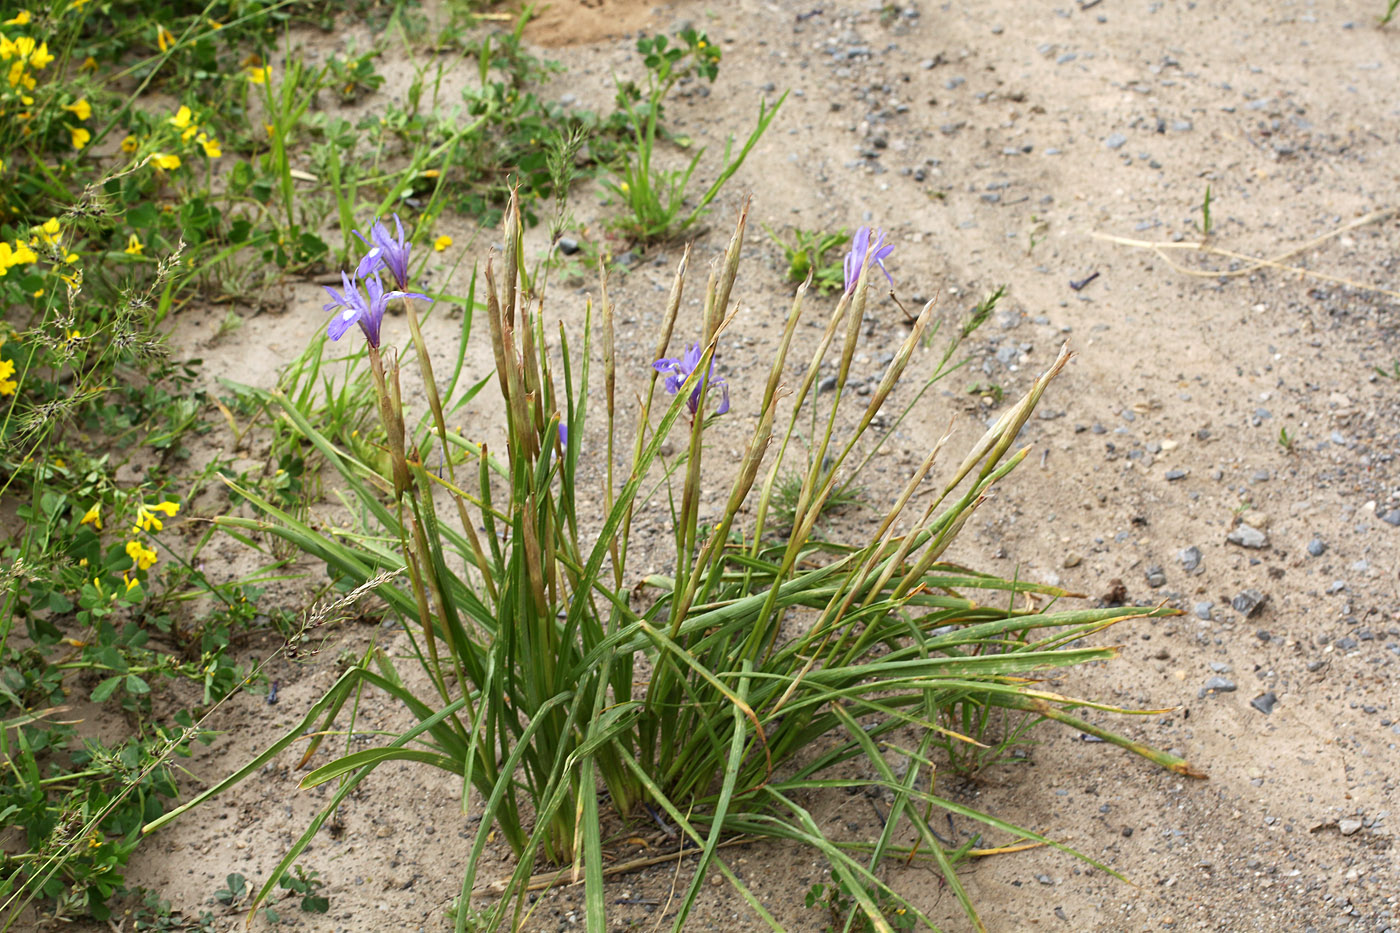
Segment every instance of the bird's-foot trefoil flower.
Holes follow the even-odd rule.
[[[433,300],[426,295],[395,290],[385,291],[377,274],[365,279],[363,288],[342,271],[343,292],[338,292],[328,286],[324,287],[333,300],[323,306],[323,310],[337,312],[328,325],[327,334],[334,340],[339,340],[352,325],[358,324],[364,332],[370,345],[377,349],[380,344],[380,328],[388,301],[398,298],[417,298],[429,303]]]
[[[370,229],[368,239],[357,231],[354,232],[369,249],[356,268],[356,277],[364,279],[382,268],[387,269],[399,289],[407,289],[409,259],[411,244],[405,236],[399,217],[395,213],[394,218],[397,234],[392,236],[382,221],[376,221]]]
[[[675,395],[680,391],[684,383],[700,364],[703,354],[699,342],[690,345],[680,357],[659,359],[652,364],[657,372],[665,374],[664,386],[668,394]],[[699,379],[686,402],[688,410],[693,417],[698,411],[701,395],[707,383],[721,390],[722,398],[715,414],[725,414],[729,409],[728,387],[723,379],[714,376],[713,358],[706,373]]]
[[[878,266],[893,286],[893,280],[883,261],[892,253],[894,246],[884,242],[883,232],[878,228],[873,229],[868,226],[862,226],[858,230],[852,242],[852,247],[845,257],[844,264],[845,292],[848,294],[854,291],[868,253],[872,266]]]

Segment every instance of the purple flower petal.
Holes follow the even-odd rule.
[[[879,267],[893,286],[893,279],[884,263],[884,259],[891,255],[894,249],[894,245],[885,243],[883,231],[877,228],[873,230],[874,242],[871,242],[872,228],[863,225],[858,230],[852,242],[851,248],[844,259],[845,289],[847,294],[852,293],[859,280],[859,276],[868,254],[872,265]]]
[[[680,392],[685,382],[698,367],[703,357],[702,346],[698,342],[688,346],[679,358],[663,358],[655,361],[652,366],[658,373],[665,373],[664,386],[668,394],[675,395]],[[723,395],[717,414],[724,414],[729,410],[728,387],[724,380],[713,375],[715,363],[712,359],[706,373],[698,380],[686,401],[687,410],[693,415],[698,413],[700,399],[707,385],[722,389]]]

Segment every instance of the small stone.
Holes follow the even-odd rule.
[[[1127,141],[1126,135],[1116,132],[1107,137],[1104,142],[1105,146],[1111,150],[1115,150],[1119,149],[1125,145]]]
[[[1270,715],[1278,701],[1278,697],[1271,691],[1263,694],[1253,699],[1250,704],[1253,708],[1266,715]]]
[[[1234,692],[1237,688],[1236,683],[1226,677],[1214,676],[1206,680],[1200,695],[1203,697],[1209,694]]]
[[[820,380],[818,387],[818,394],[834,391],[837,386],[837,377],[834,375],[829,375]]]
[[[1082,557],[1077,554],[1072,554],[1065,557],[1063,563],[1063,567],[1067,569],[1078,566],[1082,561]]]
[[[1054,883],[1053,879],[1048,874],[1039,874],[1035,876],[1037,881],[1043,885],[1053,885]]]
[[[1267,596],[1257,589],[1246,589],[1233,598],[1231,604],[1232,608],[1247,618],[1255,614],[1267,600]]]
[[[1212,616],[1213,602],[1197,602],[1194,607],[1194,613],[1198,619],[1205,621],[1212,621]]]
[[[1319,538],[1314,538],[1308,543],[1307,548],[1308,553],[1314,557],[1319,557],[1327,550],[1328,545]]]
[[[1227,534],[1227,540],[1231,543],[1250,549],[1262,549],[1267,546],[1268,541],[1267,536],[1264,532],[1250,525],[1241,524]]]
[[[1192,546],[1180,551],[1178,556],[1184,570],[1189,572],[1195,570],[1200,564],[1202,557],[1200,550],[1197,546]]]
[[[558,247],[561,253],[568,255],[574,255],[580,251],[580,245],[576,239],[569,237],[561,237],[558,241]]]
[[[1184,478],[1189,475],[1189,470],[1174,468],[1166,471],[1165,475],[1166,481],[1176,481]]]
[[[1256,508],[1251,507],[1241,512],[1238,517],[1240,523],[1248,525],[1258,529],[1267,531],[1270,526],[1270,519],[1268,515]]]
[[[1381,520],[1393,526],[1400,526],[1400,509],[1395,509],[1386,512],[1380,515]]]
[[[1160,566],[1153,565],[1149,567],[1145,575],[1149,587],[1154,588],[1159,588],[1163,586],[1167,583],[1167,578],[1163,570]]]
[[[1338,823],[1338,828],[1342,835],[1349,836],[1359,832],[1363,825],[1362,820],[1354,818],[1341,819]]]
[[[1172,123],[1173,132],[1189,132],[1194,128],[1191,120],[1177,120]]]

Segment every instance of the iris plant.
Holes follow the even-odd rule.
[[[388,301],[398,298],[416,298],[428,302],[432,300],[422,293],[407,292],[408,266],[411,243],[406,239],[399,217],[394,215],[397,236],[390,234],[382,221],[376,221],[371,228],[368,240],[356,230],[356,235],[369,248],[358,264],[353,278],[341,271],[343,292],[326,286],[326,290],[333,300],[323,306],[323,310],[338,312],[329,324],[327,334],[334,340],[339,340],[352,325],[359,323],[371,347],[377,349],[380,344],[380,327]],[[399,289],[386,291],[379,275],[380,269],[388,269]]]
[[[382,221],[376,221],[370,229],[368,240],[358,230],[354,232],[368,250],[356,269],[356,277],[363,279],[383,268],[388,269],[399,289],[407,289],[409,259],[411,244],[405,237],[399,217],[395,213],[394,220],[397,234],[392,236]]]
[[[342,271],[343,293],[325,286],[333,300],[322,307],[326,311],[338,311],[329,324],[327,332],[331,339],[338,340],[353,324],[359,324],[372,347],[378,348],[380,344],[380,327],[388,301],[397,298],[416,298],[431,302],[429,297],[420,293],[411,293],[398,290],[385,291],[382,283],[377,275],[371,275],[364,279],[362,291],[360,284]]]
[[[689,346],[681,357],[663,358],[654,362],[653,366],[656,371],[666,374],[664,385],[667,392],[672,395],[677,394],[685,382],[699,365],[702,357],[702,351],[699,342]],[[729,409],[728,387],[723,379],[713,376],[713,358],[707,372],[697,383],[687,401],[687,409],[693,417],[698,411],[701,396],[707,382],[722,390],[722,398],[716,414],[725,414]]]
[[[893,279],[882,261],[892,253],[894,246],[884,242],[883,231],[878,228],[873,229],[868,226],[862,226],[858,230],[852,242],[852,246],[844,260],[845,290],[847,294],[853,292],[868,253],[872,265],[879,267],[893,286]]]

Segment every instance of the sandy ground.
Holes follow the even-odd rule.
[[[964,534],[953,558],[995,572],[1052,581],[1090,596],[1179,606],[1184,616],[1121,630],[1122,659],[1066,676],[1059,690],[1172,713],[1117,723],[1131,735],[1185,755],[1210,778],[1190,782],[1070,732],[1045,728],[1026,765],[993,770],[956,792],[969,802],[1050,834],[1132,877],[1130,886],[1051,850],[996,857],[967,868],[965,879],[992,930],[1385,930],[1397,927],[1395,835],[1400,641],[1400,384],[1375,374],[1400,356],[1400,223],[1386,211],[1400,201],[1400,31],[1373,28],[1382,3],[1015,2],[900,5],[742,3],[667,7],[558,0],[531,37],[569,69],[552,92],[598,110],[610,107],[612,72],[638,73],[630,30],[695,24],[724,45],[724,62],[713,88],[685,89],[667,107],[675,127],[712,146],[701,171],[713,174],[725,132],[745,133],[760,100],[793,89],[776,123],[721,198],[695,250],[704,262],[721,250],[743,194],[754,194],[754,218],[781,230],[883,224],[899,246],[889,264],[905,303],[935,296],[950,322],[999,283],[1010,295],[970,345],[973,359],[898,437],[889,480],[957,414],[964,441],[1000,406],[964,391],[969,382],[999,383],[1013,399],[1067,339],[1078,354],[1025,432],[1037,450]],[[297,917],[303,929],[354,932],[444,929],[474,822],[459,813],[453,782],[417,767],[381,768],[301,860],[329,880],[330,914]],[[296,791],[291,754],[220,801],[162,832],[136,854],[130,876],[197,913],[229,871],[264,878],[324,798]],[[188,765],[197,780],[213,780],[293,723],[338,673],[332,646],[305,667],[279,667],[280,704],[242,696],[211,723],[228,733]],[[271,384],[272,366],[250,372],[249,361],[293,353],[322,322],[314,288],[294,287],[284,313],[252,316],[234,337],[206,344],[223,311],[180,321],[175,340],[216,370]],[[753,225],[736,295],[744,312],[720,356],[741,418],[787,305],[780,254]],[[760,845],[730,852],[729,861],[790,930],[822,930],[825,917],[801,904],[823,867],[804,851]],[[678,249],[657,249],[616,285],[622,359],[640,373]],[[618,880],[609,904],[619,931],[661,924],[674,873],[659,867]],[[1181,245],[1200,243],[1198,207],[1208,184],[1214,194],[1212,246],[1307,269],[1312,277],[1224,257],[1145,249],[1095,238],[1094,233]],[[903,314],[886,300],[875,310],[857,361],[871,376],[906,333]],[[723,886],[707,889],[689,929],[758,930],[760,922]],[[967,925],[932,872],[912,869],[891,876],[952,931]],[[581,928],[577,888],[544,899],[526,929]],[[860,798],[811,802],[821,819],[872,833],[876,815]],[[572,206],[582,226],[595,234],[610,211],[587,193]],[[371,697],[365,723],[403,723],[391,703]],[[481,877],[508,873],[506,850],[493,848]],[[374,630],[369,622],[344,633],[355,648]]]

